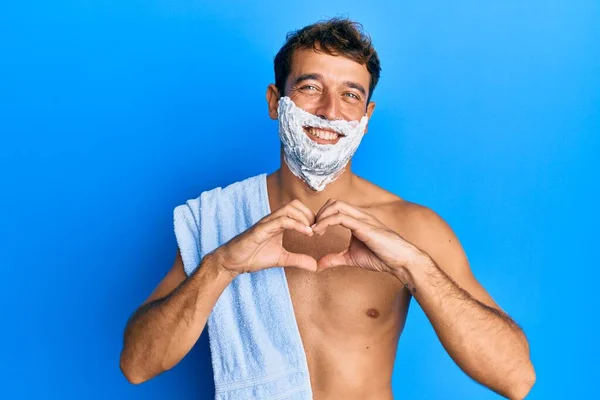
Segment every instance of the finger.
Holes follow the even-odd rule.
[[[317,271],[317,261],[313,258],[305,254],[300,254],[288,252],[283,250],[282,254],[279,259],[277,265],[283,267],[295,267],[303,269],[308,271],[315,272]]]
[[[364,222],[360,221],[352,216],[342,213],[335,213],[335,214],[322,218],[313,226],[313,232],[319,234],[323,233],[328,227],[336,225],[341,225],[353,231],[360,229],[362,226],[364,229]]]
[[[324,256],[317,261],[317,270],[320,271],[331,268],[335,267],[344,266],[354,266],[354,264],[350,258],[349,255],[348,249],[344,250],[344,251],[337,253],[328,254]]]
[[[309,236],[312,236],[313,233],[312,228],[292,218],[285,216],[280,216],[262,225],[257,228],[262,241],[266,240],[276,234],[280,233],[284,230],[294,230]]]
[[[291,218],[296,220],[302,223],[307,226],[312,225],[311,222],[303,212],[297,208],[292,206],[288,205],[284,207],[269,215],[260,222],[267,223],[275,219],[283,216]]]
[[[312,222],[305,212],[299,208],[295,206],[290,203],[285,207],[281,211],[281,215],[286,215],[295,219],[304,224],[308,226],[312,225]]]
[[[321,235],[331,226],[340,225],[352,231],[353,235],[358,239],[364,242],[368,239],[363,232],[367,229],[372,227],[366,223],[346,214],[341,213],[337,213],[322,219],[319,221],[312,227],[313,233]]]
[[[321,216],[322,212],[327,209],[330,205],[336,201],[336,199],[332,198],[330,198],[321,208],[317,213],[315,217],[316,220],[318,221]]]
[[[303,203],[298,200],[294,200],[279,209],[267,217],[263,222],[267,222],[273,219],[284,215],[292,217],[295,219],[304,223],[308,226],[312,225],[314,222],[314,214]]]
[[[314,223],[315,219],[315,214],[304,204],[300,201],[300,200],[296,199],[289,203],[290,207],[291,206],[298,209],[307,217],[309,221],[308,225],[312,225]]]
[[[366,222],[373,223],[373,217],[356,207],[350,204],[343,201],[338,200],[334,200],[320,210],[317,217],[317,221],[337,213],[343,213],[351,216],[357,219],[362,220]]]

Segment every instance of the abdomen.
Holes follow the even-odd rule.
[[[391,399],[391,378],[399,336],[404,326],[410,296],[403,290],[400,282],[390,274],[366,271],[350,267],[340,267],[314,274],[292,269],[286,270],[293,305],[302,340],[306,353],[315,399],[339,398],[348,399]]]

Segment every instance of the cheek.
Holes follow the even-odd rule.
[[[346,104],[342,106],[341,112],[342,116],[345,120],[352,121],[356,121],[360,120],[367,113],[362,104]]]
[[[304,94],[300,93],[294,93],[289,96],[296,106],[314,115],[318,106],[318,97]]]
[[[295,92],[293,91],[289,93],[289,97],[294,103],[298,107],[314,115],[316,115],[320,105],[321,107],[319,94],[308,94],[300,92]],[[355,103],[341,101],[338,103],[338,107],[339,118],[344,119],[348,121],[359,120],[366,114],[365,105],[359,102]]]

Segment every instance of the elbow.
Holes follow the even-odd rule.
[[[536,380],[536,376],[534,368],[530,361],[528,362],[526,367],[519,373],[518,378],[512,386],[508,397],[512,400],[524,400],[531,390]]]
[[[124,351],[123,351],[120,358],[120,370],[130,384],[138,385],[147,381],[151,378],[145,374],[138,368],[135,367],[135,363],[131,361]]]

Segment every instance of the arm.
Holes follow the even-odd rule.
[[[460,368],[476,381],[511,399],[523,399],[530,390],[535,381],[535,373],[530,359],[528,342],[523,332],[511,318],[501,310],[486,291],[474,278],[463,250],[458,240],[448,225],[432,211],[422,208],[415,213],[417,217],[414,223],[419,225],[411,242],[420,249],[414,261],[401,267],[395,275],[404,283],[419,303],[432,324],[443,346]]]
[[[340,225],[352,231],[352,237],[348,249],[322,257],[318,262],[319,270],[341,266],[359,267],[367,270],[390,273],[396,276],[419,302],[432,324],[443,345],[454,360],[469,376],[493,390],[512,399],[524,399],[535,381],[535,374],[529,356],[528,343],[522,331],[495,303],[472,275],[464,252],[448,225],[432,211],[411,203],[398,202],[397,220],[393,222],[395,229],[389,228],[367,211],[335,199],[330,199],[319,212],[312,232],[322,235],[329,226]]]
[[[216,263],[213,257],[207,255],[193,274],[187,280],[184,272],[181,257],[178,251],[174,265],[152,294],[129,320],[125,330],[123,349],[121,355],[120,366],[123,373],[131,383],[137,384],[146,381],[176,365],[191,349],[201,335],[211,311],[220,295],[233,278],[233,275]]]
[[[283,231],[294,230],[309,236],[313,234],[310,226],[314,221],[314,216],[308,208],[299,201],[294,200],[278,210],[258,221],[254,226],[243,232],[204,257],[192,275],[187,280],[179,251],[172,268],[152,294],[130,319],[125,329],[123,349],[121,355],[120,366],[123,373],[131,383],[141,383],[173,367],[189,352],[200,336],[211,312],[219,297],[232,280],[239,274],[253,272],[274,266],[302,268],[314,272],[317,268],[317,261],[306,255],[291,253],[283,248]]]

